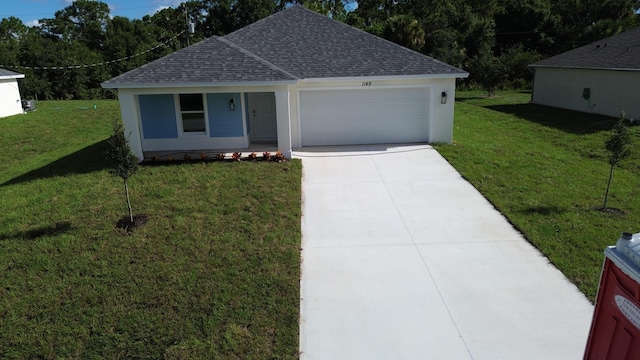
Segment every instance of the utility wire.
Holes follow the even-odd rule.
[[[115,63],[124,61],[139,56],[146,54],[163,46],[164,46],[186,32],[188,31],[183,29],[183,31],[162,43],[159,44],[154,47],[139,53],[125,57],[117,59],[104,62],[89,64],[78,65],[58,66],[47,67],[35,66],[7,65],[0,64],[0,68],[12,68],[16,69],[20,68],[24,69],[43,70],[63,70],[74,69],[87,68],[101,66]]]

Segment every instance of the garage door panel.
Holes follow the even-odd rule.
[[[427,108],[428,90],[424,88],[404,88],[398,89],[336,90],[325,90],[301,91],[300,97],[302,146],[415,142],[426,142],[428,127]]]

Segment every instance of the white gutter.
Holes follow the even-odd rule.
[[[159,83],[101,83],[102,88],[121,89],[129,89],[138,88],[142,89],[161,88],[178,88],[201,87],[230,87],[253,86],[273,86],[290,85],[304,83],[311,83],[331,81],[360,81],[364,79],[373,81],[392,80],[439,79],[448,79],[467,78],[470,73],[464,72],[465,73],[447,74],[411,75],[391,76],[373,76],[343,77],[321,78],[311,78],[296,80],[273,81],[231,82],[204,82],[182,83],[167,82]]]
[[[400,80],[423,79],[432,79],[455,78],[453,79],[461,78],[465,78],[469,77],[469,73],[463,72],[464,73],[448,74],[437,74],[415,75],[384,76],[369,76],[347,77],[318,78],[311,78],[301,79],[298,83],[311,83],[315,82],[338,81],[360,81],[363,79],[375,81],[390,80]]]
[[[17,74],[15,75],[10,75],[0,76],[0,80],[13,79],[20,79],[25,78],[25,75],[23,74]]]
[[[636,68],[609,68],[599,67],[577,66],[560,66],[538,65],[528,65],[528,67],[533,68],[547,68],[568,69],[572,69],[591,70],[595,70],[618,71],[625,71],[640,72],[640,69]]]
[[[101,83],[102,88],[119,89],[125,89],[142,88],[146,89],[155,88],[178,88],[201,87],[221,87],[254,86],[277,86],[295,84],[298,82],[294,80],[288,80],[284,81],[263,81],[241,82],[203,82],[181,83],[170,82],[154,83]]]

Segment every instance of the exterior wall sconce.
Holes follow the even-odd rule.
[[[234,98],[230,98],[228,103],[229,107],[230,112],[235,110],[235,100]]]
[[[447,102],[447,94],[444,90],[441,94],[441,104],[446,104]]]

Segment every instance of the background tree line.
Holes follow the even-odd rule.
[[[38,26],[29,27],[13,16],[0,20],[0,66],[26,75],[21,87],[24,98],[53,99],[83,99],[115,96],[113,91],[99,88],[101,82],[213,35],[224,35],[294,4],[301,4],[313,10],[468,71],[472,74],[464,83],[468,86],[481,85],[485,88],[501,87],[529,87],[532,74],[526,65],[542,58],[557,54],[640,25],[638,12],[640,0],[312,0],[187,0],[176,8],[167,8],[141,19],[112,16],[106,3],[88,0],[76,0],[50,18],[41,19]],[[187,19],[195,24],[195,34],[186,33]]]

